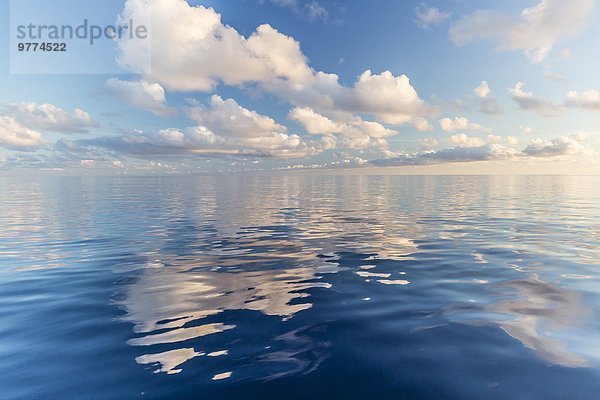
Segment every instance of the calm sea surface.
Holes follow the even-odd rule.
[[[234,175],[217,177],[0,179],[0,397],[4,399],[332,399],[599,399],[600,382],[600,177],[459,177]]]

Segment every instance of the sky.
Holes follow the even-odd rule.
[[[470,173],[600,174],[600,14],[595,0],[412,1],[238,0],[219,1],[167,0],[57,0],[50,11],[40,0],[0,1],[1,53],[10,56],[0,58],[0,174],[179,174],[233,171],[350,169],[402,173]],[[74,23],[86,17],[93,21],[146,24],[148,35],[143,38],[100,39],[95,45],[71,39],[64,53],[16,52],[15,25],[27,19],[42,24]]]

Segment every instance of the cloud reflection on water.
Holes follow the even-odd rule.
[[[319,333],[338,318],[368,314],[370,319],[361,329],[370,333],[389,323],[411,332],[420,332],[419,321],[396,320],[404,309],[460,322],[477,320],[479,324],[498,327],[549,363],[565,366],[588,366],[597,361],[577,335],[592,318],[591,307],[579,293],[598,275],[593,268],[600,263],[600,252],[597,193],[573,180],[454,177],[345,177],[247,177],[134,180],[116,181],[105,187],[91,181],[65,187],[41,208],[43,185],[30,185],[0,200],[7,230],[0,232],[0,253],[13,259],[12,269],[21,273],[43,268],[72,267],[99,259],[111,261],[115,273],[129,277],[117,283],[113,301],[123,312],[121,319],[133,325],[133,334],[128,343],[143,352],[135,361],[167,374],[183,372],[186,362],[202,364],[202,357],[216,353],[235,379],[268,379],[314,371],[330,356],[331,341]],[[266,330],[251,339],[262,346],[250,346],[248,324],[264,325]],[[24,191],[31,191],[32,208],[13,207]],[[312,322],[296,326],[287,322],[299,314],[309,315]],[[336,293],[338,303],[319,303],[323,297]],[[18,241],[30,244],[21,254],[15,250]],[[436,321],[429,325],[444,330],[445,321]],[[211,376],[224,372],[210,370]]]

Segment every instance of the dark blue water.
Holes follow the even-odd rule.
[[[238,175],[213,177],[0,179],[0,398],[5,399],[160,399],[297,399],[318,398],[369,399],[598,399],[600,384],[600,177],[455,177]]]

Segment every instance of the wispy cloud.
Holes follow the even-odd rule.
[[[420,5],[415,8],[416,19],[415,21],[418,26],[423,29],[428,29],[433,26],[438,26],[449,19],[453,13],[442,11],[435,7],[428,6],[422,2]]]
[[[517,16],[494,10],[479,10],[462,18],[453,25],[450,30],[450,38],[456,45],[463,45],[479,39],[488,40],[494,42],[497,50],[506,51],[523,50],[528,58],[534,62],[540,62],[544,60],[557,42],[561,39],[578,35],[587,25],[594,8],[594,0],[574,0],[570,1],[558,0],[544,0],[534,6],[525,9]]]
[[[288,8],[298,16],[310,22],[319,21],[327,21],[329,14],[328,10],[320,3],[315,0],[306,1],[300,0],[261,0],[261,2],[267,1],[277,6]]]
[[[545,70],[541,73],[544,77],[557,82],[567,82],[567,79],[561,75],[553,72],[551,71]]]

